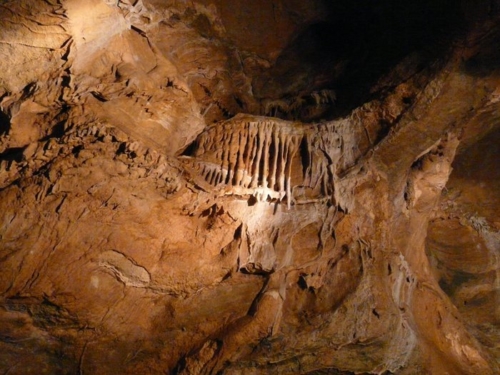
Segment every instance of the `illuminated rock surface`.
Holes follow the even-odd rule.
[[[3,1],[0,5],[0,372],[9,374],[494,374],[500,371],[500,119],[500,7],[494,2],[423,1],[410,5],[391,0],[357,3],[340,0],[239,1],[207,0],[69,0]]]

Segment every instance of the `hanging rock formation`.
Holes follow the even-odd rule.
[[[355,144],[353,139],[341,139],[342,127],[348,128],[349,124],[344,121],[325,123],[318,125],[306,125],[269,118],[239,115],[232,119],[212,126],[198,136],[193,154],[192,164],[198,167],[197,172],[211,185],[215,187],[222,186],[225,194],[246,195],[254,195],[258,201],[276,200],[280,201],[286,196],[288,209],[294,203],[299,203],[313,199],[334,198],[334,181],[341,157],[350,151],[344,149],[345,144]],[[344,157],[344,163],[353,163],[352,158]],[[352,132],[348,138],[354,138]]]

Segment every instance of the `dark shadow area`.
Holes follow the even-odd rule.
[[[50,133],[48,137],[51,138],[59,138],[63,136],[65,132],[65,128],[66,120],[62,120],[64,121],[60,121],[53,126]]]
[[[433,0],[411,1],[385,0],[376,2],[368,0],[355,1],[326,1],[329,14],[326,21],[310,25],[298,35],[281,54],[274,65],[263,77],[259,77],[254,83],[256,96],[260,98],[279,98],[289,96],[301,96],[316,90],[332,89],[337,92],[336,110],[331,115],[342,115],[370,99],[370,90],[378,80],[406,56],[412,53],[418,53],[421,58],[421,68],[427,66],[429,62],[447,53],[452,42],[465,33],[468,23],[464,21],[463,9],[460,2],[452,0]]]
[[[462,68],[466,74],[478,77],[485,77],[493,73],[500,74],[500,16],[496,25],[487,24],[484,26],[481,34],[477,35],[477,37],[468,43],[468,47],[475,47],[479,50],[475,55],[465,61],[464,62]]]
[[[18,162],[22,161],[23,157],[23,153],[26,147],[18,147],[14,148],[10,148],[8,149],[4,152],[0,154],[0,161],[4,160],[9,161],[13,161]]]
[[[188,156],[193,157],[198,147],[198,142],[195,138],[195,140],[186,146],[185,149],[180,152],[180,156]]]
[[[39,141],[43,142],[48,140],[52,138],[61,138],[65,133],[65,128],[66,120],[62,120],[57,123],[51,128],[49,133],[45,136],[40,139]]]
[[[11,125],[10,122],[10,118],[6,114],[1,111],[0,112],[0,136],[7,134],[10,130]]]

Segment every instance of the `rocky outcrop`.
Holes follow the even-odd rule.
[[[498,219],[499,101],[498,9],[493,3],[485,8],[447,3],[446,38],[437,26],[442,5],[418,4],[401,10],[386,0],[378,6],[365,4],[365,15],[357,15],[356,8],[344,1],[219,1],[93,0],[39,1],[0,1],[0,330],[0,371],[10,374],[60,373],[65,374],[323,374],[493,374],[498,372],[500,223]],[[418,38],[396,50],[388,35],[400,31],[394,40],[400,42],[409,34]],[[353,30],[342,17],[373,26]],[[429,31],[419,30],[422,15],[429,21]],[[387,34],[374,35],[389,19]],[[365,45],[365,55],[349,40]],[[338,37],[342,25],[346,30],[345,41]],[[337,48],[338,55],[324,51],[328,46]],[[412,14],[408,22],[395,21]]]

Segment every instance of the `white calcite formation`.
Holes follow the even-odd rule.
[[[199,135],[190,156],[183,158],[187,165],[191,165],[197,175],[201,177],[209,184],[226,194],[243,196],[252,195],[259,201],[274,200],[281,201],[286,198],[288,209],[292,204],[311,202],[324,199],[330,199],[334,202],[335,180],[341,163],[353,162],[353,157],[341,159],[346,153],[345,146],[355,142],[353,133],[343,134],[343,129],[350,125],[344,121],[329,122],[312,125],[286,121],[275,118],[257,117],[245,115],[238,115],[232,119],[213,125]]]

